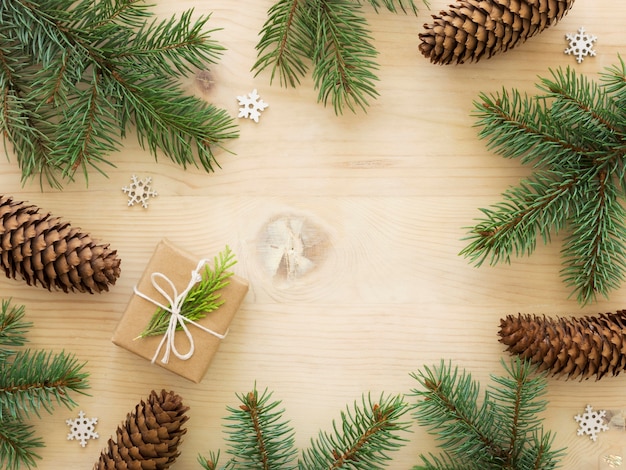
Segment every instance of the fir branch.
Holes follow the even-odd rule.
[[[69,392],[83,393],[88,387],[86,380],[88,374],[81,371],[85,364],[80,364],[73,355],[69,355],[63,352],[56,354],[51,352],[26,350],[16,352],[11,359],[1,364],[3,373],[0,377],[0,409],[2,413],[0,421],[6,419],[5,414],[14,419],[20,419],[31,414],[40,415],[39,410],[43,408],[46,412],[51,412],[55,404],[63,405],[69,408],[76,405]]]
[[[18,470],[24,466],[31,468],[36,467],[36,459],[42,458],[37,454],[36,449],[44,447],[43,441],[38,437],[34,436],[34,430],[33,426],[16,419],[9,417],[0,421],[0,468],[7,470]]]
[[[539,399],[545,392],[546,384],[544,375],[533,376],[536,370],[530,363],[517,358],[508,366],[503,363],[507,376],[492,376],[493,382],[478,405],[480,384],[471,378],[471,374],[443,362],[438,367],[428,368],[411,375],[420,383],[421,389],[415,389],[411,392],[418,400],[414,408],[414,416],[418,423],[426,427],[430,433],[436,435],[442,449],[442,455],[421,456],[423,464],[414,469],[445,469],[460,468],[492,470],[552,469],[556,467],[564,449],[552,450],[553,435],[543,432],[541,419],[537,416],[546,409],[547,401]]]
[[[21,45],[11,38],[6,26],[0,26],[0,105],[1,110],[0,119],[0,128],[2,132],[5,151],[10,144],[15,151],[23,175],[39,174],[49,180],[53,185],[57,186],[54,176],[55,171],[49,163],[48,156],[51,150],[51,143],[49,137],[52,128],[49,122],[37,109],[37,105],[28,98],[29,94],[27,83],[36,78],[32,70],[20,68],[20,64],[29,61],[28,56],[23,53]]]
[[[211,35],[220,29],[206,29],[207,24],[210,19],[210,15],[200,17],[192,22],[192,10],[187,10],[181,14],[180,19],[173,16],[169,19],[160,22],[154,21],[150,24],[144,23],[140,29],[135,33],[132,44],[120,53],[112,56],[114,61],[128,61],[127,66],[133,66],[139,58],[146,69],[160,70],[165,75],[171,74],[173,67],[179,74],[184,76],[204,66],[208,63],[216,63],[220,56],[226,49],[216,41],[211,39]]]
[[[501,262],[509,263],[512,255],[519,256],[532,254],[535,248],[537,236],[541,236],[545,244],[551,239],[551,231],[557,233],[563,228],[570,213],[568,207],[570,194],[589,182],[596,175],[595,170],[582,175],[542,171],[538,171],[533,177],[521,181],[519,187],[511,188],[503,194],[504,201],[486,209],[481,209],[486,218],[480,221],[472,230],[471,235],[466,238],[472,242],[460,253],[470,258],[478,267],[488,258],[491,265]]]
[[[355,403],[353,409],[347,408],[345,412],[341,412],[341,422],[339,426],[333,422],[333,433],[320,432],[317,440],[312,440],[310,448],[304,453],[299,465],[300,469],[322,468],[335,469],[349,468],[366,470],[381,469],[391,460],[388,452],[397,450],[404,445],[405,441],[399,434],[408,430],[408,422],[399,421],[408,409],[407,405],[400,396],[392,396],[386,397],[382,394],[378,400],[373,402],[370,396],[363,396],[361,407]]]
[[[256,47],[258,54],[257,60],[251,69],[256,71],[255,76],[267,68],[271,68],[270,83],[272,83],[277,72],[279,76],[281,86],[295,86],[300,83],[300,77],[304,76],[308,69],[305,59],[310,58],[313,48],[313,38],[311,32],[311,21],[308,2],[303,2],[299,0],[280,0],[268,10],[268,18],[261,31],[261,38]]]
[[[86,176],[92,167],[104,174],[103,165],[110,165],[108,155],[118,149],[129,125],[134,124],[141,144],[156,158],[162,153],[184,167],[199,162],[206,171],[212,171],[216,163],[212,148],[238,135],[233,119],[227,113],[195,97],[185,95],[177,79],[216,61],[225,49],[210,37],[216,30],[206,30],[210,16],[192,17],[192,9],[166,20],[149,22],[151,12],[136,0],[107,0],[94,5],[92,1],[17,0],[1,3],[0,52],[0,126],[6,143],[12,146],[25,180],[38,173],[52,185],[60,188],[62,180],[71,180],[79,168]]]
[[[577,299],[580,304],[586,304],[593,300],[598,292],[608,297],[608,292],[619,288],[626,272],[626,254],[623,244],[626,239],[626,227],[623,222],[626,214],[617,194],[615,186],[607,181],[608,172],[602,170],[595,179],[585,189],[577,222],[572,228],[571,234],[565,239],[563,248],[564,266],[562,273],[565,282],[576,287]]]
[[[195,321],[205,317],[209,313],[219,308],[225,302],[219,298],[222,294],[218,291],[229,284],[229,278],[234,274],[229,270],[237,263],[234,254],[227,245],[220,254],[214,258],[212,270],[210,265],[206,265],[201,281],[191,289],[184,300],[179,313],[190,320]],[[168,311],[159,308],[152,317],[149,323],[139,337],[144,337],[164,334],[167,329],[171,315]],[[177,330],[183,329],[178,324]]]
[[[272,394],[266,390],[259,394],[255,387],[252,391],[244,395],[238,395],[241,405],[237,408],[228,408],[230,414],[227,418],[230,424],[226,424],[228,448],[228,453],[232,458],[229,464],[234,468],[242,470],[247,469],[254,469],[271,470],[280,468],[286,470],[297,468],[294,461],[297,452],[294,446],[294,433],[288,422],[283,419],[284,410],[278,408],[281,402],[271,400]]]
[[[149,9],[150,5],[146,4],[144,0],[125,0],[121,2],[118,0],[101,0],[91,6],[92,11],[91,20],[94,26],[100,26],[107,23],[115,23],[135,28],[141,28],[145,23],[145,19],[151,16]]]
[[[64,146],[54,148],[48,157],[51,164],[61,172],[63,178],[72,179],[77,169],[82,168],[84,176],[88,178],[88,168],[91,167],[104,174],[100,165],[104,163],[112,165],[104,159],[105,155],[112,153],[120,148],[119,140],[114,137],[117,128],[117,124],[112,107],[105,97],[102,89],[101,78],[100,74],[95,74],[89,87],[76,93],[70,101],[71,105],[63,112],[64,117],[57,127],[56,134],[58,141],[67,142]]]
[[[332,103],[335,113],[340,114],[347,108],[354,112],[359,108],[365,110],[370,100],[378,96],[375,85],[377,78],[375,71],[379,68],[375,60],[377,52],[373,45],[370,32],[360,0],[278,0],[268,11],[268,18],[261,29],[259,42],[256,47],[259,56],[252,68],[256,75],[270,68],[270,84],[278,74],[281,86],[296,86],[312,64],[314,84],[318,92],[318,101],[326,105]],[[417,6],[413,0],[368,0],[376,12],[382,6],[395,13],[400,11],[407,13],[409,9],[417,15]]]
[[[373,83],[378,79],[373,71],[379,68],[374,61],[377,53],[371,42],[366,21],[362,15],[361,6],[350,0],[319,0],[317,4],[315,47],[313,54],[313,77],[318,94],[318,101],[326,105],[330,99],[337,115],[346,107],[355,113],[357,106],[365,110],[368,103],[368,98],[375,98],[378,94]]]
[[[24,320],[25,310],[23,305],[16,306],[11,304],[10,300],[6,299],[1,301],[0,308],[0,363],[15,352],[11,348],[23,346],[27,341],[25,334],[33,324]]]
[[[626,108],[626,63],[622,57],[618,55],[619,63],[607,68],[604,72],[600,74],[604,89],[613,96],[617,107],[620,109]]]
[[[590,302],[600,295],[604,296],[620,286],[626,274],[626,260],[623,200],[626,195],[626,109],[623,105],[626,86],[621,85],[626,67],[620,57],[620,65],[606,70],[600,85],[578,75],[571,69],[553,71],[551,78],[542,78],[538,86],[544,93],[536,97],[523,96],[516,90],[488,96],[483,94],[476,104],[480,137],[487,140],[487,147],[506,158],[520,158],[522,164],[532,165],[534,173],[503,194],[504,201],[482,210],[483,215],[470,230],[467,239],[469,243],[460,253],[478,266],[488,259],[490,264],[510,262],[511,256],[529,255],[534,251],[538,237],[549,243],[552,234],[565,230],[569,232],[562,251],[564,267],[561,273],[565,283],[572,287],[581,305]]]
[[[447,452],[454,452],[454,455],[463,456],[477,465],[483,465],[495,458],[500,462],[504,461],[506,452],[494,436],[496,428],[490,402],[486,400],[479,404],[480,385],[470,374],[442,362],[439,367],[430,368],[425,366],[424,370],[412,375],[425,390],[413,390],[413,394],[420,400],[415,407],[414,417],[420,425],[425,426],[430,433],[437,434],[443,450]]]

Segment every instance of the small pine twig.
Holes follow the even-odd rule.
[[[34,427],[17,419],[9,418],[0,420],[0,468],[7,470],[18,470],[24,466],[30,469],[37,466],[35,461],[42,458],[37,453],[37,449],[44,447],[44,444],[41,438],[34,436]]]
[[[206,314],[218,309],[224,302],[221,298],[220,290],[229,284],[229,278],[234,274],[228,270],[236,264],[235,255],[227,245],[220,254],[214,258],[213,269],[208,265],[206,265],[201,281],[190,290],[181,307],[180,314],[187,319],[194,321],[204,318]],[[171,315],[168,311],[159,308],[152,317],[145,329],[139,336],[140,338],[164,334],[167,329]],[[183,329],[179,324],[177,330]]]
[[[11,358],[2,365],[3,373],[0,379],[0,408],[10,416],[16,418],[33,414],[40,416],[40,408],[51,413],[56,403],[71,408],[76,405],[69,392],[83,393],[88,387],[86,380],[88,374],[81,371],[85,364],[78,363],[74,356],[62,352],[57,354],[40,350],[25,350],[16,352]]]
[[[231,414],[227,418],[226,431],[228,435],[227,440],[229,446],[228,453],[231,457],[229,465],[237,469],[256,469],[271,470],[277,468],[288,470],[293,470],[297,468],[294,463],[296,452],[294,445],[294,431],[282,417],[284,410],[278,408],[282,402],[271,400],[272,394],[266,390],[259,394],[256,388],[244,395],[238,395],[241,405],[237,408],[228,408]]]
[[[210,452],[208,459],[201,455],[198,456],[198,463],[206,470],[217,470],[220,456],[220,451],[216,452]]]
[[[8,356],[14,353],[13,348],[23,346],[27,341],[25,334],[31,327],[32,323],[24,321],[25,309],[23,305],[12,305],[9,299],[3,299],[0,305],[0,362]]]
[[[411,392],[418,399],[414,407],[414,418],[439,440],[442,451],[440,455],[420,456],[423,464],[414,469],[466,468],[470,469],[497,470],[505,469],[518,470],[533,468],[549,469],[556,468],[565,449],[552,450],[553,434],[543,431],[542,422],[538,415],[545,410],[548,402],[540,399],[546,388],[545,375],[533,375],[537,369],[528,362],[516,359],[509,365],[503,363],[506,372],[504,376],[492,376],[493,383],[479,401],[480,384],[471,378],[471,374],[443,362],[432,369],[427,367],[412,375],[422,387]]]
[[[297,86],[312,64],[315,87],[318,91],[318,101],[326,106],[330,101],[336,114],[341,114],[346,108],[354,112],[367,109],[370,100],[379,96],[374,83],[378,80],[375,72],[378,66],[375,60],[377,52],[373,45],[369,28],[359,0],[278,0],[268,11],[268,18],[262,28],[257,46],[258,57],[252,69],[257,75],[266,69],[270,69],[270,84],[278,74],[280,86]],[[414,1],[392,0],[368,0],[376,12],[381,6],[394,13],[411,11],[417,15],[418,8]]]
[[[368,394],[367,398],[363,395],[361,406],[355,404],[352,409],[348,408],[341,415],[341,425],[333,425],[334,434],[321,432],[316,440],[312,440],[311,447],[304,453],[299,469],[322,468],[335,469],[350,468],[366,470],[383,468],[390,459],[389,452],[400,449],[405,443],[405,439],[399,434],[407,431],[409,423],[401,421],[401,417],[408,411],[408,407],[401,396],[392,396],[386,397],[382,395],[374,402]]]
[[[466,239],[470,242],[460,253],[478,266],[484,263],[509,263],[512,257],[533,254],[538,239],[549,242],[552,235],[564,231],[568,231],[562,252],[563,260],[562,279],[571,287],[580,304],[586,304],[620,287],[626,274],[626,232],[624,202],[626,195],[626,160],[623,155],[626,142],[626,66],[620,57],[620,65],[609,68],[602,74],[602,83],[595,83],[571,69],[553,71],[551,78],[543,78],[538,86],[544,93],[532,98],[513,90],[491,95],[482,94],[476,105],[480,138],[487,139],[487,147],[506,158],[519,158],[522,164],[531,165],[535,172],[519,184],[503,193],[503,201],[488,208],[481,209],[483,215],[470,230]]]

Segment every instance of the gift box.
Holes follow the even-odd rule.
[[[228,278],[229,283],[217,292],[221,295],[217,301],[223,301],[221,306],[195,322],[200,326],[186,322],[185,325],[193,342],[193,352],[188,359],[182,359],[172,352],[166,362],[162,360],[167,347],[164,343],[159,349],[165,335],[139,337],[158,308],[149,298],[164,305],[170,306],[163,294],[159,292],[153,283],[154,273],[160,273],[168,278],[178,293],[182,293],[190,284],[193,271],[199,268],[199,258],[180,249],[167,240],[162,240],[156,248],[116,329],[112,338],[113,343],[189,380],[198,383],[203,379],[211,361],[228,329],[248,290],[248,281],[234,274]],[[176,349],[183,353],[189,351],[191,344],[185,331],[175,331],[173,338]],[[157,282],[165,290],[168,286],[168,282]],[[208,265],[213,268],[212,262]]]

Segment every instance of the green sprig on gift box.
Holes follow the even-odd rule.
[[[196,321],[205,317],[209,313],[219,308],[224,302],[221,298],[219,290],[229,284],[229,279],[233,274],[229,269],[236,264],[236,260],[230,248],[227,246],[218,256],[214,257],[212,270],[210,265],[206,265],[200,282],[189,291],[181,306],[180,315],[192,321]],[[167,330],[170,321],[171,313],[164,309],[159,308],[152,317],[144,331],[140,334],[139,338],[164,334]],[[183,329],[179,324],[177,330]]]

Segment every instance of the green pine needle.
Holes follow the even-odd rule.
[[[606,70],[600,83],[593,82],[569,68],[552,71],[550,78],[542,78],[538,86],[543,94],[531,97],[512,90],[491,95],[481,94],[476,106],[480,138],[486,139],[488,148],[506,158],[519,158],[522,164],[531,165],[534,173],[503,193],[503,201],[481,211],[483,215],[470,230],[467,239],[469,243],[460,253],[478,266],[485,262],[493,265],[502,262],[509,263],[513,257],[533,254],[539,237],[547,244],[553,235],[563,231],[567,232],[562,252],[564,266],[561,273],[565,283],[572,288],[580,304],[586,304],[620,287],[626,274],[626,228],[623,204],[626,190],[626,66],[620,57],[620,64]]]
[[[87,178],[90,170],[104,172],[110,154],[120,149],[121,142],[132,125],[136,128],[140,144],[156,158],[163,154],[183,167],[200,164],[209,173],[217,164],[212,149],[222,146],[224,141],[238,136],[235,123],[228,113],[184,92],[178,79],[216,62],[225,49],[210,37],[216,30],[206,29],[210,16],[193,17],[193,10],[185,11],[178,17],[157,21],[142,0],[104,0],[95,3],[91,0],[0,0],[0,126],[5,146],[12,147],[25,180],[36,175],[57,188],[81,170]]]
[[[201,281],[190,290],[181,307],[180,314],[189,320],[196,321],[205,317],[209,313],[219,308],[225,302],[221,299],[219,290],[229,284],[229,278],[234,274],[228,270],[236,264],[235,255],[227,245],[220,254],[214,258],[213,269],[208,265],[206,265]],[[145,329],[139,336],[140,338],[164,334],[167,330],[171,315],[168,311],[159,308],[152,317]],[[178,325],[177,330],[181,330],[182,326]]]
[[[444,362],[433,368],[426,367],[411,376],[420,383],[420,388],[412,390],[412,395],[418,399],[414,407],[414,418],[436,438],[442,451],[440,455],[421,456],[422,464],[414,469],[450,469],[455,468],[493,470],[508,469],[512,470],[555,469],[565,449],[552,450],[553,434],[543,431],[540,415],[545,409],[548,403],[540,398],[545,394],[546,384],[545,375],[535,375],[536,368],[528,362],[515,358],[509,366],[503,362],[506,376],[492,376],[493,383],[481,397],[479,383],[467,372]]]
[[[360,0],[279,0],[268,10],[268,17],[260,33],[261,37],[256,47],[258,54],[257,60],[252,68],[257,75],[266,69],[270,70],[270,84],[278,74],[280,86],[297,86],[312,64],[314,85],[318,92],[318,101],[326,105],[331,102],[336,114],[341,114],[345,108],[355,112],[359,109],[366,110],[370,100],[379,96],[374,83],[379,80],[376,74],[378,66],[375,60],[377,55]],[[417,15],[417,4],[412,0],[368,0],[376,12],[381,6],[394,13],[411,11]]]

